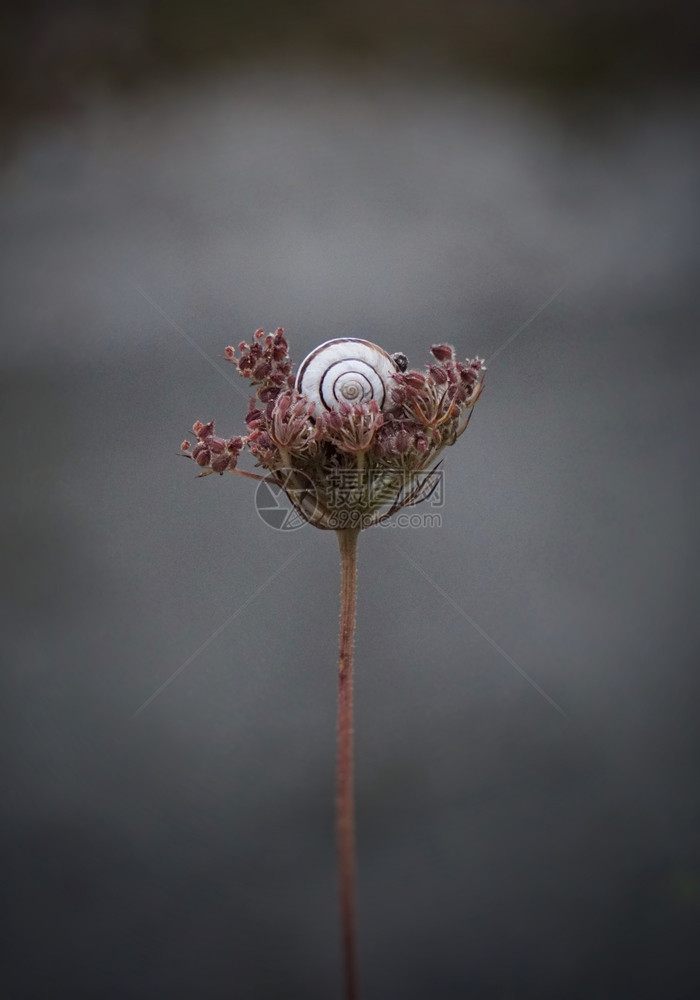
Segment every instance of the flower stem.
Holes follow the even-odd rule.
[[[356,877],[353,763],[353,652],[356,615],[357,542],[359,531],[354,529],[337,530],[341,563],[341,599],[338,672],[338,702],[336,811],[338,866],[341,928],[346,1000],[358,1000],[358,969],[356,923]]]

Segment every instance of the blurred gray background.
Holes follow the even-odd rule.
[[[360,4],[342,12],[328,2],[258,7],[204,3],[17,5],[4,11],[2,230],[3,621],[5,997],[330,998],[341,996],[332,827],[338,561],[334,537],[311,528],[275,533],[255,514],[252,485],[234,477],[198,479],[177,452],[194,419],[215,419],[223,434],[241,432],[248,394],[220,355],[259,326],[286,328],[295,360],[327,337],[358,334],[424,364],[432,342],[451,341],[462,356],[495,356],[468,434],[446,456],[446,502],[441,529],[374,529],[361,538],[356,688],[360,938],[366,1000],[695,997],[700,986],[700,882],[697,672],[698,93],[690,52],[691,9],[619,4]]]

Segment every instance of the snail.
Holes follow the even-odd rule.
[[[339,338],[322,343],[304,359],[299,368],[295,383],[296,391],[317,404],[317,410],[329,410],[343,402],[354,404],[376,400],[379,407],[383,408],[388,397],[391,376],[400,371],[405,371],[408,363],[405,354],[390,355],[382,348],[366,340],[355,338]]]

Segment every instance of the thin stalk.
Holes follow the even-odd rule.
[[[353,738],[353,653],[356,616],[357,543],[359,531],[354,529],[337,530],[341,563],[341,599],[338,671],[338,705],[336,799],[337,846],[341,928],[346,1000],[358,1000],[358,964],[356,922],[356,871]]]

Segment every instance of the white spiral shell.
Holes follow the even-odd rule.
[[[341,338],[324,342],[308,355],[301,364],[296,378],[295,387],[298,392],[316,403],[317,412],[329,410],[343,402],[354,404],[375,400],[381,409],[389,400],[390,378],[398,369],[390,355],[380,347],[368,341],[355,338]]]

